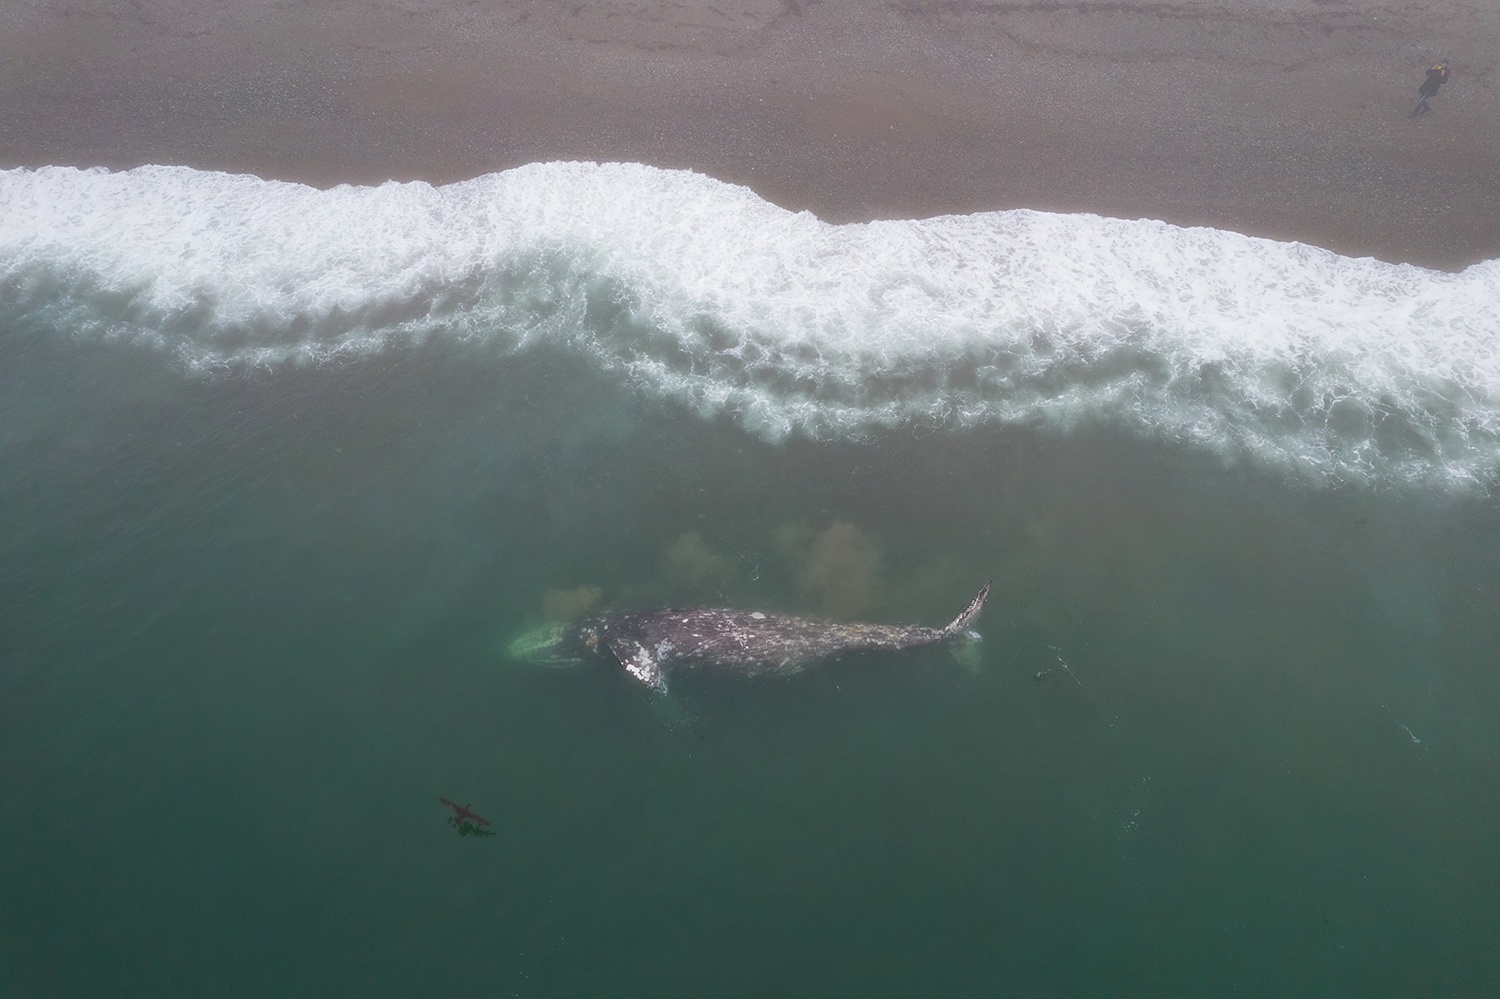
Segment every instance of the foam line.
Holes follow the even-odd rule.
[[[546,163],[435,188],[422,182],[321,190],[244,176],[153,166],[120,173],[54,168],[0,172],[0,322],[23,336],[54,330],[152,345],[199,369],[327,361],[433,336],[484,340],[504,350],[553,349],[571,352],[636,387],[711,415],[728,413],[750,432],[773,439],[793,433],[835,437],[921,421],[943,426],[1111,420],[1142,434],[1307,471],[1320,479],[1375,478],[1444,483],[1489,482],[1500,461],[1500,260],[1449,274],[1204,228],[1023,211],[833,226],[700,174],[628,164]]]

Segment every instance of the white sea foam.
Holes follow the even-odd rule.
[[[760,436],[859,434],[881,426],[1113,421],[1145,434],[1311,472],[1318,477],[1489,484],[1500,464],[1500,260],[1453,275],[1207,229],[1025,211],[837,226],[772,206],[747,190],[692,173],[625,164],[542,163],[439,188],[417,183],[321,190],[249,177],[154,166],[121,173],[56,169],[0,171],[0,324],[23,336],[54,329],[156,344],[198,368],[327,360],[433,336],[487,339],[507,349],[568,350],[638,387],[711,415],[726,413]]]

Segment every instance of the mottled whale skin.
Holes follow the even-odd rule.
[[[988,581],[963,611],[944,628],[866,623],[852,623],[743,610],[703,608],[689,609],[662,608],[631,613],[601,615],[584,621],[563,634],[561,645],[576,656],[599,656],[617,661],[632,677],[655,690],[666,690],[665,670],[683,667],[716,667],[748,675],[795,672],[815,662],[851,653],[906,650],[962,638],[984,605],[992,585]]]

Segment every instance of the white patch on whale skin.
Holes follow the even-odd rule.
[[[665,680],[658,660],[651,650],[638,641],[633,641],[634,650],[626,650],[621,642],[612,642],[609,646],[610,651],[631,676],[640,682],[659,691],[666,691]],[[657,647],[666,646],[670,649],[670,643],[664,641]]]

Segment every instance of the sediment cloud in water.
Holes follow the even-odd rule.
[[[710,549],[697,531],[680,534],[664,551],[664,559],[673,575],[687,582],[697,584],[722,581],[728,574],[728,564],[724,558]]]
[[[583,617],[598,604],[602,596],[602,588],[590,585],[582,585],[569,589],[550,589],[545,592],[542,599],[542,608],[544,616],[549,620],[568,621],[575,620]]]
[[[823,612],[835,617],[848,618],[867,614],[881,605],[885,588],[882,560],[877,548],[856,525],[843,522],[837,522],[821,532],[815,532],[805,524],[786,525],[775,530],[772,535],[777,547],[793,566],[798,589],[817,600]]]

